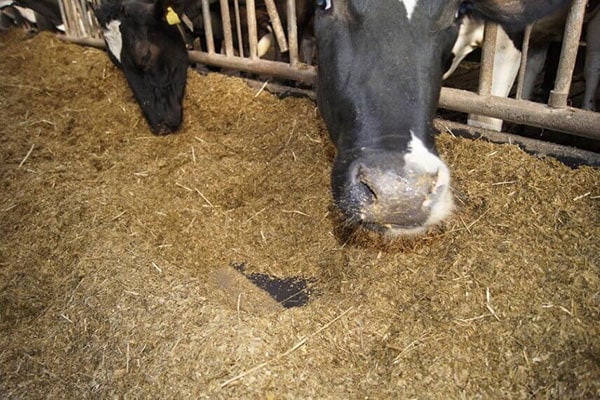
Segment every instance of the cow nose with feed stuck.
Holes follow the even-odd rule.
[[[363,224],[372,225],[378,225],[384,228],[395,229],[417,229],[426,225],[431,216],[432,210],[439,200],[446,188],[444,181],[444,172],[439,170],[431,172],[423,170],[418,164],[406,164],[397,154],[385,153],[367,160],[358,160],[353,167],[354,182],[357,186],[359,217]]]
[[[350,220],[358,222],[364,227],[394,235],[406,235],[422,233],[426,228],[439,222],[451,214],[453,207],[453,201],[450,189],[450,177],[448,167],[434,154],[422,147],[406,152],[366,149],[348,165],[346,179],[345,189],[340,192],[336,202]]]

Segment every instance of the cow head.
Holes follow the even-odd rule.
[[[470,0],[317,0],[318,6],[315,24],[319,61],[317,84],[318,107],[337,150],[332,173],[332,188],[334,201],[350,222],[395,235],[418,233],[450,215],[453,206],[448,167],[438,156],[434,142],[432,122],[439,98],[444,63],[448,59],[464,15],[497,21],[512,28],[523,25],[552,11],[569,0]]]
[[[158,134],[165,134],[178,130],[182,121],[182,104],[186,82],[188,61],[185,44],[176,27],[169,25],[166,20],[166,8],[162,1],[140,0],[106,0],[94,10],[100,24],[111,60],[123,70],[128,83],[152,130]]]

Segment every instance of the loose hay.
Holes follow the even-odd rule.
[[[392,398],[403,397],[450,398],[599,397],[600,388],[599,170],[588,168],[572,170],[552,160],[532,157],[515,147],[440,135],[438,144],[453,173],[458,212],[450,222],[422,238],[399,241],[342,237],[331,204],[328,184],[332,150],[314,104],[307,100],[277,98],[250,88],[241,80],[215,75],[202,77],[190,72],[183,130],[177,135],[154,137],[150,133],[121,75],[100,51],[64,44],[45,33],[27,41],[19,31],[0,35],[1,194],[0,199],[0,394],[5,398]],[[257,289],[242,282],[222,284],[231,263],[245,263],[248,271],[316,279],[319,295],[305,307],[286,310],[270,303]]]

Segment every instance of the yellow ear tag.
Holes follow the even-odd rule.
[[[167,8],[166,19],[169,25],[173,25],[181,23],[181,22],[177,13],[170,7]]]

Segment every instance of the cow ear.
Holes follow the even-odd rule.
[[[474,17],[495,22],[500,24],[506,28],[513,30],[523,28],[527,25],[556,11],[564,9],[570,5],[571,0],[540,0],[536,1],[528,0],[483,0],[481,1],[473,1],[472,13]]]

